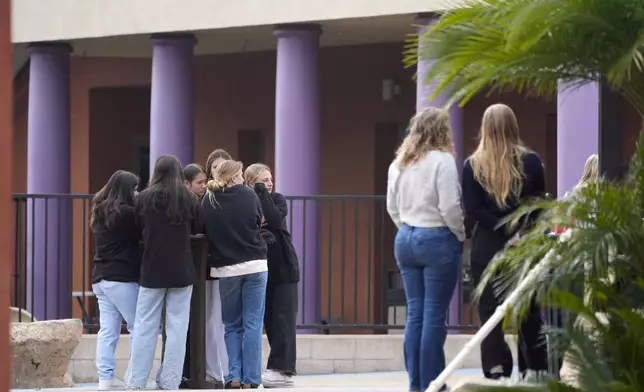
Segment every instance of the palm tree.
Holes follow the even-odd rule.
[[[500,293],[510,291],[531,272],[549,250],[554,249],[558,257],[552,260],[546,269],[539,269],[535,280],[522,294],[512,315],[519,318],[535,295],[542,304],[562,310],[567,316],[563,328],[557,330],[564,338],[556,348],[565,353],[578,374],[577,385],[572,386],[553,380],[541,383],[545,391],[636,392],[644,391],[644,249],[644,136],[640,138],[627,180],[619,184],[604,182],[581,189],[574,201],[536,201],[517,212],[510,223],[519,224],[524,216],[538,210],[542,212],[535,226],[525,234],[517,246],[507,249],[492,262],[482,284],[493,281]],[[622,95],[644,117],[644,0],[481,0],[468,2],[447,12],[424,33],[409,40],[406,52],[406,65],[414,65],[420,58],[434,60],[427,81],[438,81],[435,94],[446,93],[451,97],[448,103],[465,104],[474,96],[485,91],[502,91],[508,89],[541,96],[554,95],[560,83],[576,85],[591,82],[605,83]],[[554,226],[574,227],[570,241],[560,242],[547,238],[543,233]]]
[[[405,63],[409,66],[416,64],[418,57],[435,61],[426,78],[439,81],[435,94],[445,91],[452,95],[450,103],[459,102],[462,106],[474,96],[486,89],[499,90],[509,89],[530,94],[547,95],[556,93],[558,82],[575,84],[596,81],[605,82],[622,93],[640,114],[644,114],[644,1],[633,0],[474,0],[447,12],[421,36],[415,35],[409,40],[405,54]]]

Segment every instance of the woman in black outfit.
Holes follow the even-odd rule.
[[[474,225],[471,242],[471,270],[475,284],[479,284],[484,271],[494,256],[508,244],[518,239],[518,233],[509,231],[505,225],[500,225],[503,219],[514,212],[527,199],[544,197],[545,191],[545,177],[543,164],[538,155],[524,146],[519,137],[518,123],[512,110],[504,104],[496,104],[487,108],[483,116],[478,147],[465,163],[463,171],[463,200],[468,221]],[[539,307],[535,302],[520,327],[519,334],[519,370],[523,375],[528,370],[547,371],[547,351],[541,335],[542,321]],[[512,353],[505,340],[502,328],[499,324],[481,344],[482,365],[485,377],[495,379],[510,377],[513,366]],[[502,301],[491,286],[486,286],[483,292],[478,307],[481,323],[485,323],[493,314]]]
[[[300,278],[298,258],[293,245],[291,236],[286,227],[286,218],[288,213],[287,201],[283,195],[273,191],[272,175],[269,167],[260,163],[250,165],[245,171],[244,176],[247,185],[253,188],[260,199],[265,219],[264,228],[270,231],[275,237],[275,242],[268,245],[268,283],[266,293],[266,306],[264,320],[264,325],[271,350],[268,358],[267,371],[262,377],[262,383],[265,388],[291,388],[295,386],[291,378],[296,374],[296,320],[298,309],[298,283]]]
[[[143,231],[144,248],[133,338],[131,349],[133,353],[126,374],[126,386],[130,389],[145,389],[151,371],[158,340],[159,328],[164,304],[166,309],[165,324],[167,338],[163,355],[163,361],[156,378],[159,389],[177,390],[180,384],[185,353],[192,289],[196,277],[191,248],[191,235],[201,231],[202,224],[198,198],[185,187],[182,168],[178,159],[173,156],[165,155],[157,158],[149,187],[138,195],[136,206],[137,217]]]
[[[267,246],[261,232],[263,216],[260,201],[252,190],[243,184],[242,163],[230,160],[218,164],[213,180],[208,182],[207,193],[202,202],[206,234],[209,242],[210,254],[209,264],[211,276],[218,278],[222,305],[222,317],[225,328],[225,340],[228,357],[228,374],[225,379],[227,389],[258,388],[261,382],[262,323],[264,312],[267,278]]]
[[[132,332],[134,325],[138,292],[141,260],[139,248],[141,232],[137,224],[134,205],[136,189],[138,185],[138,177],[132,173],[120,170],[112,175],[107,183],[95,196],[92,202],[90,226],[94,236],[95,252],[92,276],[92,287],[98,302],[100,317],[100,327],[97,338],[97,346],[96,365],[99,377],[99,390],[108,390],[118,387],[115,375],[115,362],[114,355],[121,332],[123,318],[126,322],[128,331]]]

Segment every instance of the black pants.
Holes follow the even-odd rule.
[[[543,323],[539,306],[533,301],[528,313],[519,327],[518,336],[518,362],[519,370],[522,374],[527,370],[543,371],[548,370],[548,363],[546,342],[542,334]],[[476,285],[480,284],[483,273],[495,254],[505,246],[506,240],[505,236],[478,227],[472,236],[471,257],[471,267],[472,277]],[[501,365],[503,369],[503,376],[509,377],[512,372],[513,362],[511,350],[505,340],[504,333],[500,322],[481,344],[481,358],[483,371],[486,378],[491,378],[491,369]],[[487,323],[503,300],[496,295],[494,288],[489,285],[484,288],[478,306],[479,315],[481,323]]]
[[[267,369],[278,371],[288,375],[296,375],[296,320],[298,309],[298,287],[297,283],[291,283],[277,284],[271,283],[269,278],[266,293],[266,303],[264,321],[264,326],[270,347],[270,351],[267,365]]]

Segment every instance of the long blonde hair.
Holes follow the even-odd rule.
[[[431,107],[418,113],[411,119],[409,127],[409,132],[398,149],[396,154],[395,163],[398,169],[403,169],[417,162],[430,151],[434,151],[453,152],[451,133],[450,120],[448,112],[442,109]]]
[[[581,177],[578,183],[575,187],[575,189],[582,187],[591,183],[595,183],[599,181],[599,159],[598,154],[591,154],[588,158],[584,166],[583,172]]]
[[[262,171],[266,171],[271,172],[270,168],[266,165],[261,163],[254,163],[247,167],[244,173],[244,179],[247,185],[252,187],[255,183],[257,181],[258,177]]]
[[[477,148],[471,156],[470,161],[474,177],[489,194],[493,196],[498,206],[505,207],[509,197],[519,197],[523,186],[524,176],[523,157],[527,151],[519,136],[519,129],[516,117],[511,108],[503,104],[495,104],[488,107],[483,115],[480,133],[480,140]]]
[[[234,185],[234,176],[243,169],[243,165],[241,161],[227,160],[217,166],[214,178],[207,183],[208,198],[213,206],[220,204],[216,201],[215,192],[222,190],[233,185]]]

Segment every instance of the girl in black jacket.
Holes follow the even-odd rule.
[[[137,224],[135,209],[135,191],[138,185],[138,177],[132,173],[120,170],[112,175],[106,185],[93,198],[90,225],[94,238],[95,248],[94,265],[92,273],[92,287],[98,301],[100,317],[100,329],[98,333],[96,362],[99,378],[99,390],[109,390],[116,386],[114,353],[120,336],[123,318],[126,322],[128,331],[132,332],[135,319],[141,262],[139,247],[141,232]]]
[[[138,195],[136,203],[137,219],[143,230],[144,251],[141,266],[140,287],[137,302],[136,319],[132,336],[132,354],[126,375],[126,388],[131,389],[145,389],[152,368],[157,344],[163,305],[166,309],[165,322],[167,337],[163,355],[163,362],[157,374],[156,380],[160,389],[176,390],[180,385],[184,359],[192,291],[192,286],[197,278],[193,262],[190,236],[199,232],[202,227],[198,198],[185,187],[183,170],[178,159],[174,156],[164,155],[157,159],[148,188]]]
[[[272,175],[269,167],[260,163],[254,163],[247,168],[244,174],[247,185],[253,188],[260,200],[265,219],[264,228],[270,231],[275,237],[275,241],[268,244],[268,282],[266,294],[266,306],[264,320],[264,325],[271,350],[268,359],[267,371],[262,377],[262,383],[265,388],[289,388],[294,387],[292,377],[296,372],[296,320],[298,309],[298,283],[300,278],[298,260],[286,222],[288,211],[287,201],[283,195],[273,191]]]
[[[213,179],[207,184],[207,192],[202,202],[206,236],[208,237],[210,252],[210,273],[212,277],[218,278],[222,305],[222,317],[225,328],[225,342],[229,358],[228,373],[225,379],[227,389],[257,388],[261,382],[262,325],[267,281],[267,246],[261,232],[263,216],[260,202],[254,192],[243,184],[242,163],[230,160],[218,165]]]

